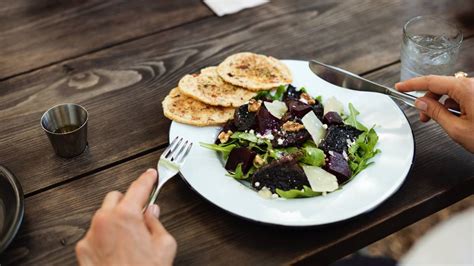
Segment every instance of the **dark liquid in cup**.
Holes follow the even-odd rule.
[[[68,125],[63,127],[62,127],[55,130],[54,133],[66,133],[71,132],[79,128],[79,126],[77,125]]]

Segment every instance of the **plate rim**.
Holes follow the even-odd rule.
[[[329,221],[321,223],[313,224],[289,224],[263,221],[244,216],[236,213],[232,211],[220,206],[204,196],[197,190],[193,187],[182,173],[180,170],[179,175],[186,185],[208,202],[229,214],[236,217],[259,224],[270,226],[282,227],[303,228],[325,226],[342,222],[350,220],[372,211],[388,200],[392,196],[395,194],[406,181],[406,179],[413,168],[415,160],[416,154],[416,141],[412,126],[407,116],[401,107],[390,97],[390,102],[397,107],[397,110],[402,114],[406,121],[410,129],[411,135],[411,139],[413,142],[413,152],[410,164],[410,166],[403,177],[403,181],[389,193],[389,195],[366,210],[352,216],[348,217],[335,221]],[[282,62],[288,61],[308,63],[309,61],[304,60],[288,59],[281,59]],[[173,121],[170,125],[169,134],[169,141],[171,141],[171,127],[175,124],[183,124]]]
[[[19,181],[16,177],[6,166],[0,165],[0,173],[5,176],[6,179],[9,183],[14,192],[16,201],[15,208],[14,222],[5,230],[5,236],[2,240],[0,237],[0,254],[2,254],[8,247],[14,239],[18,232],[22,223],[24,216],[24,195],[22,187]]]

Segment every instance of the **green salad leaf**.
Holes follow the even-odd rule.
[[[322,96],[320,95],[315,98],[319,103],[322,103]]]
[[[273,94],[269,91],[262,91],[258,92],[254,99],[260,100],[261,99],[279,100],[281,101],[285,92],[288,86],[282,85],[277,88],[275,93]]]
[[[244,179],[248,179],[256,170],[256,169],[253,165],[249,170],[249,171],[245,174],[242,169],[242,163],[239,163],[237,166],[235,171],[233,172],[229,172],[227,175],[236,179],[240,180]]]
[[[203,143],[201,142],[200,144],[202,147],[210,149],[216,151],[221,152],[224,159],[227,159],[231,151],[236,147],[238,147],[238,145],[233,143],[217,144],[213,144]]]
[[[350,113],[344,120],[345,124],[350,125],[354,127],[359,130],[363,131],[367,131],[368,129],[362,124],[358,121],[357,120],[357,115],[359,115],[359,111],[355,109],[355,107],[351,104],[353,103],[349,103],[349,109]]]
[[[259,142],[259,138],[254,134],[246,132],[240,132],[238,131],[234,133],[230,136],[231,139],[244,140],[255,143],[257,143]]]
[[[363,170],[373,163],[373,162],[368,161],[372,158],[377,154],[381,152],[379,149],[374,149],[378,141],[378,135],[372,127],[369,131],[363,132],[349,148],[348,150],[349,156],[349,164],[353,174],[351,175],[354,177]]]
[[[307,146],[302,148],[303,154],[302,158],[301,156],[300,162],[301,162],[308,165],[322,167],[325,163],[325,155],[323,151],[315,147]]]
[[[276,159],[278,159],[285,155],[287,155],[298,152],[300,150],[296,147],[288,147],[284,148],[277,148],[273,149],[269,155],[269,157]]]
[[[278,87],[274,95],[273,96],[273,100],[277,100],[281,101],[286,90],[286,86],[282,85]]]
[[[292,190],[285,191],[277,188],[276,191],[277,193],[280,197],[289,199],[296,198],[302,198],[318,196],[322,194],[321,192],[317,192],[313,191],[310,187],[306,186],[302,186],[304,187],[303,190],[292,189]]]

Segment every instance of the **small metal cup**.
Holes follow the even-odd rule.
[[[58,105],[51,108],[44,113],[41,119],[41,125],[52,145],[56,154],[61,157],[68,158],[74,157],[82,153],[87,146],[87,133],[88,111],[83,107],[76,104],[67,103]]]

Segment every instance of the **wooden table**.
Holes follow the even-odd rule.
[[[163,148],[167,146],[170,121],[163,116],[161,102],[182,76],[206,66],[215,65],[227,56],[238,51],[252,51],[286,59],[316,59],[342,67],[383,84],[392,85],[398,80],[400,65],[399,56],[402,24],[408,19],[419,14],[441,14],[457,20],[462,25],[465,37],[457,68],[468,72],[474,70],[473,14],[465,12],[474,9],[472,1],[390,0],[382,1],[272,0],[270,4],[225,17],[217,17],[199,0],[164,1],[52,1],[9,0],[0,6],[0,162],[12,170],[21,181],[26,196],[26,212],[22,227],[14,242],[0,258],[0,264],[75,264],[74,246],[87,230],[91,217],[108,191],[125,189],[144,169],[154,166]],[[180,178],[176,178],[164,187],[159,199],[162,210],[162,221],[180,244],[175,264],[325,264],[365,246],[464,198],[474,194],[474,156],[455,144],[434,122],[420,124],[416,111],[400,103],[412,126],[416,142],[416,158],[411,171],[400,190],[373,211],[345,222],[326,226],[301,229],[276,227],[252,223],[230,215],[215,207],[192,191]],[[40,116],[49,106],[64,102],[75,102],[83,105],[90,111],[89,136],[90,147],[82,156],[68,160],[56,157],[39,125]]]

